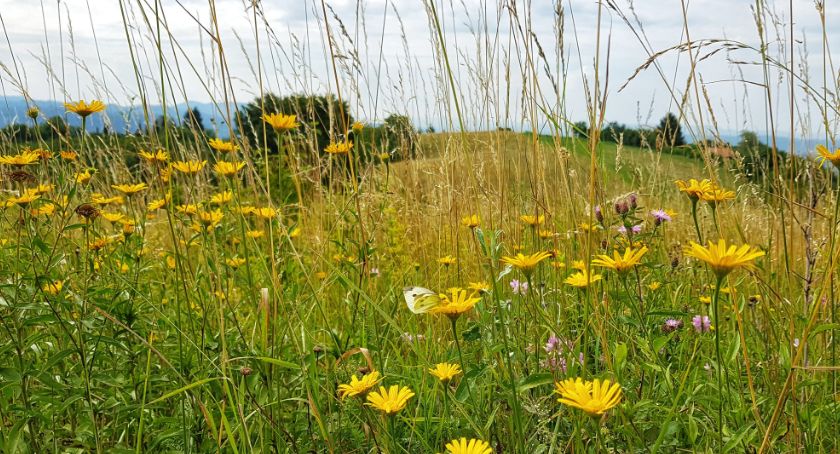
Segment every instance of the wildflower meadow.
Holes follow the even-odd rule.
[[[837,271],[840,254],[840,150],[836,144],[839,88],[832,25],[840,10],[821,1],[596,1],[270,0],[44,0],[23,5],[0,1],[0,91],[0,361],[0,453],[375,453],[524,454],[602,452],[837,452],[840,447]]]

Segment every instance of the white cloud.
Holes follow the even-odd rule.
[[[155,34],[154,0],[123,1],[128,26],[124,24],[118,0],[74,0],[31,2],[0,0],[0,12],[11,46],[0,42],[0,60],[9,72],[2,75],[4,95],[18,95],[13,79],[19,80],[34,99],[102,97],[116,103],[135,102],[139,91],[125,32],[132,38],[142,87],[154,102],[159,102],[160,80]],[[332,0],[328,16],[343,68],[352,68],[351,51],[356,50],[361,67],[342,77],[342,91],[358,116],[372,122],[393,111],[406,111],[421,124],[447,124],[446,113],[454,116],[454,109],[445,105],[450,87],[435,56],[429,18],[422,0]],[[524,59],[522,38],[516,28],[511,34],[509,13],[496,11],[496,1],[466,0],[436,3],[445,32],[451,62],[471,127],[492,127],[506,120],[495,108],[510,112],[508,126],[530,128],[522,110],[520,93],[531,88],[522,82]],[[335,90],[326,49],[320,1],[265,0],[259,4],[268,27],[257,18],[265,88],[279,93]],[[220,100],[223,92],[218,61],[207,30],[214,33],[208,2],[195,0],[163,0],[163,48],[167,69],[168,100]],[[627,25],[610,8],[602,8],[602,59],[610,42],[608,119],[631,124],[654,122],[668,110],[676,110],[665,83],[653,68],[643,71],[623,92],[617,90],[649,56]],[[763,91],[754,86],[726,81],[740,76],[723,51],[699,63],[697,70],[704,80],[721,128],[765,130]],[[566,85],[566,102],[569,119],[576,120],[586,117],[582,73],[592,81],[598,5],[597,1],[564,1],[564,51],[569,69]],[[236,101],[246,101],[259,91],[254,69],[257,51],[250,0],[216,0],[216,13]],[[725,38],[758,47],[759,43],[750,3],[725,0],[695,0],[688,2],[688,24],[692,39]],[[637,0],[631,4],[655,52],[684,41],[680,0]],[[516,2],[519,24],[529,23],[548,57],[554,79],[564,81],[556,72],[555,4],[549,0],[535,0],[530,11],[523,11],[522,2]],[[822,86],[821,31],[813,0],[794,1],[795,38],[807,41],[814,86]],[[688,55],[672,52],[658,59],[665,76],[681,93],[688,73]],[[551,86],[541,61],[535,61],[542,99],[554,104]],[[772,88],[779,113],[786,110],[786,86],[773,79]],[[760,67],[741,65],[744,76],[753,82],[762,82]],[[734,59],[753,62],[759,58],[746,50],[732,53]],[[774,6],[781,22],[787,24],[787,1]],[[826,9],[829,23],[840,14],[839,5],[830,5]],[[504,76],[506,60],[510,66],[510,105]],[[613,0],[627,15],[631,12],[629,0]],[[829,30],[829,43],[836,41],[837,33]],[[486,42],[499,43],[488,51]],[[353,40],[351,46],[341,30]],[[490,80],[492,88],[481,87]]]

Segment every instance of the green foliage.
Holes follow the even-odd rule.
[[[293,95],[281,97],[269,92],[261,98],[257,98],[240,109],[237,124],[237,132],[258,148],[269,150],[273,153],[277,153],[280,146],[277,134],[262,120],[263,114],[281,113],[287,115],[296,115],[300,128],[292,136],[298,145],[311,151],[303,154],[309,156],[316,156],[323,152],[331,140],[339,141],[344,136],[354,121],[346,102],[340,103],[335,97],[318,95]]]

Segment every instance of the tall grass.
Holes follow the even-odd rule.
[[[634,2],[391,2],[356,2],[352,8],[319,0],[287,6],[254,1],[206,3],[121,0],[105,6],[121,29],[100,29],[95,4],[41,2],[43,52],[32,57],[3,20],[7,53],[1,62],[4,94],[22,96],[35,108],[41,97],[129,104],[145,118],[141,132],[129,135],[57,127],[23,144],[6,128],[0,138],[0,155],[9,157],[37,148],[40,158],[28,165],[2,164],[0,231],[0,452],[443,452],[448,441],[462,437],[486,440],[494,452],[775,451],[834,452],[838,446],[838,398],[834,272],[837,267],[838,186],[836,168],[795,149],[794,134],[835,142],[837,93],[827,6],[762,1],[730,7],[751,11],[750,40],[698,36],[692,27],[698,6],[684,0],[662,6],[677,12],[681,35],[672,47],[656,48]],[[691,152],[673,151],[664,135],[640,148],[601,141],[600,133],[617,114],[613,99],[651,76],[694,145]],[[323,95],[340,100],[324,127],[331,143],[354,142],[349,154],[325,154],[311,128],[276,129],[241,115],[240,105],[270,93]],[[704,69],[714,63],[730,70],[735,110],[749,108],[758,96],[765,111],[749,113],[765,132],[772,153],[721,157],[709,145],[742,117],[716,98],[718,81],[704,80]],[[684,249],[699,238],[753,245],[766,253],[753,267],[720,278]],[[479,283],[476,307],[457,318],[410,312],[402,289],[416,285],[440,292]],[[554,384],[577,377],[619,383],[622,402],[595,417],[559,401]],[[415,394],[395,416],[384,415],[362,397],[340,398],[338,385],[377,371],[384,385],[407,385]],[[673,180],[702,178],[736,193],[732,201],[694,206]],[[418,130],[408,140],[384,142],[373,131],[392,113],[409,115]],[[592,258],[628,247],[650,250],[628,273],[593,265]],[[212,101],[214,113],[209,132],[166,121],[181,118],[195,97]],[[615,74],[617,37],[635,39],[645,53],[636,70]],[[551,254],[532,274],[504,264],[502,257],[542,251]],[[796,24],[801,16],[819,19],[821,43],[806,42]],[[212,149],[210,137],[249,128],[256,135],[233,134],[230,154]],[[459,365],[463,372],[447,383],[428,372],[441,361]],[[119,62],[100,54],[104,34],[121,42]],[[603,277],[584,289],[566,283],[579,270]],[[212,170],[216,163],[242,161],[246,167],[230,178]],[[172,161],[209,161],[197,174],[177,170]],[[127,196],[113,185],[143,182],[148,188]],[[286,12],[302,17],[303,32],[289,31]],[[146,161],[138,152],[168,152],[168,162]],[[750,159],[765,159],[766,173],[751,174]],[[650,211],[668,210],[673,220],[658,224]],[[95,49],[96,61],[76,59],[78,49]],[[249,28],[230,28],[231,13],[245,18]],[[527,226],[521,216],[545,217],[541,225]],[[281,144],[276,154],[263,145],[271,136]],[[282,113],[305,117],[312,104]],[[479,216],[478,226],[464,226],[464,217]],[[19,199],[44,184],[34,200]],[[38,113],[20,122],[43,124]],[[93,168],[89,183],[78,176]]]

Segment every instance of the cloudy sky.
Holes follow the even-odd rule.
[[[284,93],[336,92],[320,0],[262,0],[255,11],[249,0],[0,0],[0,15],[4,34],[0,47],[1,95],[60,100],[98,97],[112,103],[137,104],[141,93],[158,104],[164,87],[168,101],[247,102],[260,92],[260,72],[263,90]],[[586,92],[592,89],[599,6],[597,0],[516,0],[436,0],[436,8],[443,30],[462,112],[469,129],[505,126],[530,130],[532,117],[542,130],[548,121],[531,100],[574,121],[586,118]],[[333,34],[341,92],[358,118],[374,122],[393,112],[408,113],[419,126],[457,127],[456,112],[430,19],[430,0],[327,0],[326,15]],[[601,9],[601,80],[603,84],[608,57],[607,120],[636,125],[654,125],[665,112],[678,110],[674,100],[683,97],[690,61],[686,53],[667,52],[623,89],[619,89],[650,54],[684,42],[683,12],[679,0],[612,0],[621,13],[607,7]],[[706,57],[696,66],[707,94],[690,87],[690,112],[697,112],[697,92],[703,100],[704,124],[717,123],[722,131],[769,129],[762,72],[754,49],[727,50],[716,43],[699,52]],[[752,0],[686,0],[689,33],[693,40],[724,39],[759,48]],[[822,94],[823,62],[820,20],[814,0],[794,0],[793,16],[797,73],[807,66],[810,84]],[[768,3],[775,23],[767,28],[771,55],[789,61],[790,13],[787,0]],[[821,135],[817,105],[798,84],[794,113],[797,135]],[[773,70],[770,84],[778,131],[791,131],[787,73]],[[218,48],[213,43],[217,25],[229,77],[221,77]],[[840,4],[833,2],[825,7],[829,25],[840,19]],[[156,42],[159,29],[166,84],[161,84],[160,56]],[[835,32],[828,34],[829,55],[838,36]],[[688,122],[698,126],[700,118],[694,113]],[[537,41],[545,58],[537,58]],[[621,14],[634,22],[630,28]],[[563,55],[565,75],[558,60]]]

